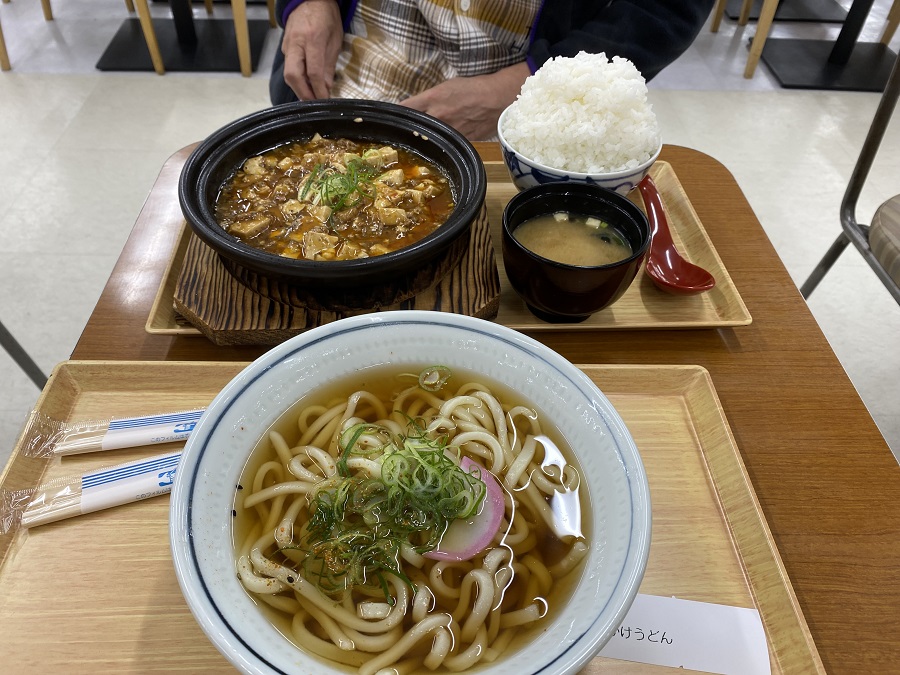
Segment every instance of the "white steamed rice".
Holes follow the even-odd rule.
[[[581,173],[608,173],[634,168],[649,160],[661,144],[657,119],[648,101],[645,79],[630,61],[621,57],[607,59],[606,55],[582,52],[573,57],[557,57],[549,60],[523,84],[520,95],[505,113],[501,131],[506,141],[521,155],[552,168]]]

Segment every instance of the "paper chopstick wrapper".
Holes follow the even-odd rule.
[[[4,533],[16,526],[28,528],[164,494],[171,492],[181,454],[177,452],[159,455],[145,459],[104,468],[80,475],[57,479],[30,490],[4,494],[0,533]]]
[[[67,423],[55,420],[37,411],[32,413],[23,435],[24,453],[30,457],[61,456],[181,441],[187,439],[202,416],[204,408],[178,412],[136,417],[99,420],[90,420]]]

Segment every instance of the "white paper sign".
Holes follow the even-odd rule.
[[[604,657],[727,675],[771,675],[769,655],[764,629],[757,610],[657,596],[638,594],[625,619],[599,655]]]

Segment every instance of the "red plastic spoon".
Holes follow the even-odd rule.
[[[660,196],[651,177],[648,175],[638,184],[651,226],[652,238],[646,265],[647,272],[654,284],[667,293],[689,295],[708,291],[715,286],[715,278],[706,270],[685,260],[678,252],[673,242]]]

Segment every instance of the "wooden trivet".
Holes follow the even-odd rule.
[[[411,309],[444,311],[488,319],[494,319],[499,311],[500,283],[486,210],[484,206],[472,226],[468,247],[456,267],[431,287],[407,300],[375,310],[326,311],[282,303],[253,290],[230,273],[216,253],[192,233],[174,293],[174,309],[217,345],[274,345],[307,330],[348,316],[395,309]]]

